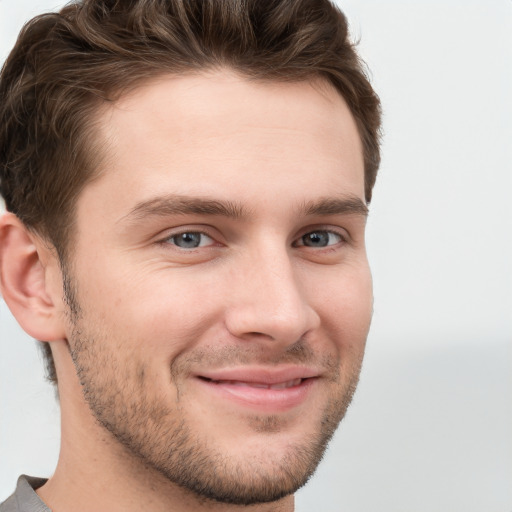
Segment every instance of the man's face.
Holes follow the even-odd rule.
[[[107,144],[102,176],[85,188],[77,204],[77,237],[70,266],[70,298],[78,307],[68,338],[87,403],[99,422],[140,462],[195,493],[211,499],[242,504],[274,500],[300,488],[318,464],[326,444],[346,410],[357,381],[372,311],[371,279],[365,251],[364,173],[361,145],[354,121],[341,97],[325,83],[252,83],[225,71],[198,76],[165,77],[137,89],[100,115],[100,137]]]

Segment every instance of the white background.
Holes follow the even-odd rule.
[[[375,283],[375,314],[359,391],[316,476],[297,496],[297,511],[348,512],[512,512],[512,96],[512,0],[351,1],[340,3],[350,20],[353,36],[361,40],[360,50],[371,70],[372,80],[383,101],[385,134],[383,161],[371,208],[368,242]],[[58,409],[51,387],[43,381],[41,363],[33,342],[21,332],[0,299],[0,501],[13,491],[17,474],[51,475],[58,453]],[[0,63],[6,57],[23,22],[33,15],[60,5],[58,1],[0,0]]]

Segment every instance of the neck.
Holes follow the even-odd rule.
[[[80,460],[80,467],[65,458],[61,458],[54,474],[43,487],[37,490],[38,495],[51,510],[72,510],[76,512],[102,511],[117,512],[134,512],[142,510],[149,512],[196,512],[200,511],[227,512],[247,511],[248,508],[254,512],[291,512],[295,509],[293,496],[289,496],[277,502],[247,506],[243,506],[213,502],[196,496],[188,491],[181,489],[158,475],[153,474],[146,468],[139,472],[137,479],[125,471],[95,471],[101,461]]]
[[[102,426],[97,422],[84,401],[80,385],[71,367],[68,374],[62,371],[59,377],[59,385],[61,408],[61,450],[55,474],[36,492],[51,510],[72,510],[76,512],[102,511],[117,512],[134,512],[142,510],[149,512],[191,512],[196,511],[235,512],[249,509],[254,512],[292,512],[294,508],[294,496],[288,496],[276,502],[243,506],[215,502],[196,495],[170,481],[158,471],[146,465],[121,444]]]

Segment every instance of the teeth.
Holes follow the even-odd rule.
[[[295,386],[300,385],[302,379],[298,378],[298,379],[276,384],[269,386],[272,389],[283,389]]]
[[[212,381],[218,384],[226,384],[244,387],[249,387],[267,389],[284,389],[300,385],[302,381],[301,377],[293,380],[288,381],[274,384],[270,384],[249,382],[221,380],[222,381]]]
[[[241,384],[250,387],[260,388],[264,389],[268,389],[269,387],[268,385],[261,383],[243,383]]]

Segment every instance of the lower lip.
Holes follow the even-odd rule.
[[[287,411],[300,405],[305,402],[309,394],[316,379],[312,378],[305,379],[299,385],[288,388],[278,389],[261,388],[225,383],[217,383],[203,379],[198,378],[199,383],[213,393],[223,398],[234,402],[240,405],[251,408],[255,408],[261,411],[271,413]]]

